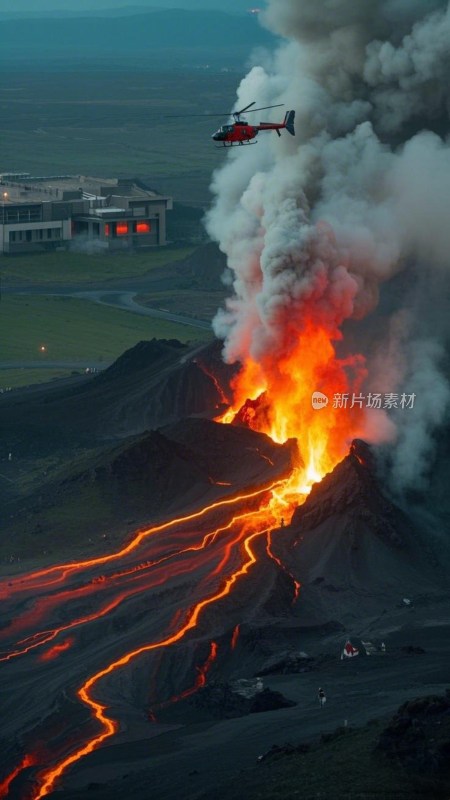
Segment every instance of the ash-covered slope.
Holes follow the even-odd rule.
[[[174,340],[167,341],[153,340],[149,342],[142,342],[122,355],[111,367],[98,377],[95,388],[102,391],[105,401],[102,417],[98,425],[98,434],[103,435],[123,436],[138,433],[150,428],[156,428],[190,416],[214,416],[227,402],[226,392],[235,368],[225,365],[220,356],[220,346],[218,342],[195,349],[189,348]]]
[[[187,346],[175,340],[154,340],[141,342],[123,354],[113,365],[96,377],[87,376],[76,379],[69,385],[56,385],[48,384],[0,396],[1,436],[6,451],[41,456],[55,449],[79,445],[90,446],[97,441],[134,435],[193,415],[214,416],[226,399],[222,387],[226,387],[234,369],[222,363],[219,343],[201,347]]]
[[[362,441],[354,440],[349,455],[320,483],[315,485],[305,503],[296,509],[285,537],[277,537],[277,550],[290,570],[302,584],[298,606],[298,614],[305,625],[320,625],[334,619],[345,626],[364,618],[365,614],[380,614],[402,602],[404,597],[410,598],[433,590],[443,578],[427,543],[425,533],[416,528],[414,522],[385,496],[376,473],[374,460],[370,448]]]
[[[190,507],[195,504],[246,488],[263,485],[289,472],[296,453],[295,443],[290,442],[278,446],[268,437],[250,430],[242,431],[204,419],[188,419],[156,431],[148,432],[138,438],[112,447],[93,462],[62,480],[48,484],[45,494],[55,503],[66,502],[73,494],[82,504],[84,495],[92,498],[93,491],[101,503],[114,511],[118,520],[130,515],[140,520]]]
[[[381,539],[394,546],[400,546],[405,543],[409,526],[404,516],[394,504],[383,495],[376,473],[376,464],[371,448],[361,440],[353,440],[349,453],[321,482],[314,485],[305,503],[297,508],[291,521],[292,526],[298,526],[303,533],[316,528],[322,523],[337,515],[348,515],[351,524],[347,528],[351,549],[357,549],[360,543],[358,539],[358,531],[368,528]]]

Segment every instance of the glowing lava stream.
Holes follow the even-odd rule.
[[[32,800],[39,800],[51,792],[57,779],[72,765],[95,750],[107,739],[114,735],[118,729],[118,723],[105,714],[107,707],[98,702],[91,696],[90,692],[101,679],[127,664],[141,654],[172,645],[182,639],[188,632],[196,627],[201,613],[206,608],[229,594],[231,589],[241,577],[247,574],[249,570],[256,562],[256,556],[251,547],[253,540],[267,533],[267,528],[249,535],[243,544],[248,557],[242,565],[226,579],[223,588],[195,604],[186,621],[175,633],[157,642],[147,644],[129,652],[93,675],[82,685],[77,694],[84,704],[89,707],[95,717],[102,726],[103,731],[74,752],[54,767],[38,775],[38,781],[41,787],[32,796]]]
[[[91,614],[68,623],[52,630],[44,631],[34,634],[19,642],[18,645],[24,645],[24,647],[14,651],[0,658],[0,662],[8,661],[18,656],[23,655],[54,640],[59,633],[65,632],[81,625],[98,620],[105,616],[115,609],[125,600],[149,589],[162,584],[166,581],[166,576],[162,575],[159,580],[150,585],[143,586],[129,592],[120,594],[101,609]],[[179,575],[185,573],[190,572],[192,566],[188,564],[183,567],[179,567],[175,575]],[[43,638],[38,639],[39,636]]]
[[[102,608],[90,614],[67,623],[51,630],[46,630],[35,633],[17,642],[17,646],[23,645],[23,647],[0,656],[0,663],[25,654],[54,640],[58,634],[104,617],[127,599],[158,584],[146,584],[136,589],[123,592],[109,602]],[[178,556],[191,552],[197,552],[203,550],[217,538],[218,534],[231,529],[235,524],[251,517],[253,521],[260,516],[267,519],[267,510],[244,512],[235,516],[225,525],[219,527],[205,535],[200,543],[169,554],[146,566],[158,566]],[[238,537],[230,541],[226,546],[224,555],[222,559],[212,572],[211,576],[218,575],[230,556],[231,547],[240,540],[240,534]],[[55,606],[59,596],[52,598]],[[64,597],[72,595],[64,592]],[[165,575],[159,584],[165,580]]]
[[[112,562],[121,558],[137,549],[142,542],[151,535],[183,523],[200,519],[212,511],[235,504],[239,502],[257,497],[282,485],[282,481],[277,480],[262,488],[246,493],[216,501],[193,513],[157,525],[138,533],[131,542],[120,550],[107,555],[83,561],[54,566],[20,576],[16,581],[10,579],[6,582],[0,583],[0,587],[4,586],[6,597],[15,592],[25,591],[30,588],[34,589],[56,584],[64,580],[67,575],[83,569]],[[54,581],[42,583],[34,583],[39,579],[59,572],[62,572]]]
[[[30,754],[26,754],[20,763],[0,784],[0,798],[5,798],[8,796],[9,788],[14,779],[19,775],[21,771],[35,764],[35,760]]]

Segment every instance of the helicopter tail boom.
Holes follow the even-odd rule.
[[[291,110],[286,113],[283,123],[278,123],[260,122],[258,126],[256,126],[257,130],[274,130],[280,135],[279,131],[285,129],[293,136],[295,136],[295,129],[294,127],[295,111]]]

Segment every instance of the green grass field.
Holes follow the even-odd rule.
[[[0,76],[0,83],[2,171],[28,171],[34,175],[81,174],[140,177],[154,188],[192,206],[203,207],[210,201],[208,188],[213,170],[223,162],[223,154],[214,148],[210,135],[223,120],[220,114],[233,106],[238,78],[231,59],[225,70],[192,68],[158,73],[153,67],[132,64],[117,69],[100,62],[92,69],[80,64],[57,69],[43,64],[32,69],[18,64]],[[0,305],[0,362],[39,361],[42,369],[0,371],[0,385],[21,386],[67,374],[60,366],[49,368],[49,362],[70,361],[83,368],[92,363],[111,361],[139,340],[153,337],[203,341],[211,336],[207,331],[144,317],[78,300],[38,296],[22,297],[4,293]],[[90,255],[71,251],[0,258],[1,286],[83,286],[142,276],[153,269],[186,258],[194,248],[169,246],[159,250],[131,253]],[[169,119],[170,114],[217,112],[219,117]],[[179,299],[186,311],[199,304],[187,295]],[[168,291],[158,304],[175,309],[167,300]],[[208,316],[214,304],[206,300]]]
[[[0,369],[0,391],[10,387],[11,389],[24,387],[68,377],[72,374],[73,370],[69,369],[55,368],[22,368],[20,369]]]
[[[55,175],[68,173],[107,176],[143,176],[156,190],[174,195],[176,200],[203,205],[209,201],[208,188],[212,172],[223,160],[223,154],[212,145],[211,134],[222,122],[219,112],[227,112],[234,102],[239,75],[229,72],[190,69],[174,72],[135,69],[111,70],[100,65],[88,72],[78,69],[58,71],[36,67],[33,71],[16,65],[0,74],[0,119],[1,171],[16,170],[27,171],[35,175]],[[218,111],[218,117],[191,117],[172,119],[169,115],[198,114]]]
[[[10,257],[0,258],[0,277],[4,286],[13,285],[48,284],[75,285],[105,282],[116,279],[139,277],[156,268],[161,267],[185,258],[193,252],[194,247],[185,247],[167,246],[167,247],[141,252],[98,254],[92,255],[74,252],[66,252],[34,253]]]
[[[182,341],[204,341],[212,338],[212,332],[139,315],[126,311],[98,305],[88,301],[66,297],[5,295],[2,300],[0,312],[0,362],[38,361],[42,363],[67,361],[77,363],[82,367],[92,362],[110,362],[139,341],[154,338],[176,338]]]

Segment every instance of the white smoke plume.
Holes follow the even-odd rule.
[[[416,392],[415,409],[398,411],[390,421],[368,419],[368,435],[392,436],[392,421],[396,424],[397,440],[392,477],[399,489],[422,483],[434,428],[442,422],[449,407],[450,395],[442,369],[442,350],[450,328],[444,306],[449,300],[446,280],[450,265],[450,142],[442,134],[450,112],[450,4],[443,0],[269,0],[262,22],[285,40],[272,56],[266,55],[264,67],[255,65],[238,87],[237,109],[255,100],[261,106],[282,103],[296,111],[296,137],[261,134],[256,147],[232,149],[224,166],[215,173],[211,187],[216,198],[207,219],[207,229],[227,256],[235,292],[215,320],[215,332],[225,340],[224,357],[229,361],[261,360],[269,350],[275,357],[291,347],[293,327],[301,330],[306,314],[322,319],[332,339],[338,339],[345,319],[362,320],[378,305],[380,289],[389,294],[389,281],[402,270],[410,271],[412,283],[421,272],[427,275],[422,290],[433,295],[433,303],[417,305],[410,292],[405,303],[414,326],[408,346],[397,347],[386,341],[386,328],[380,331],[380,347],[385,347],[385,375],[377,390]],[[380,373],[373,352],[369,356],[368,387]],[[440,317],[439,331],[430,328],[429,318]],[[394,351],[397,367],[392,369],[389,357]]]
[[[398,435],[397,445],[394,450],[392,464],[392,478],[396,487],[409,486],[420,489],[426,488],[427,473],[434,446],[432,434],[443,418],[450,402],[450,388],[440,368],[445,360],[445,353],[442,345],[434,340],[423,340],[409,342],[407,383],[409,392],[414,393],[419,401],[415,415],[409,421],[407,415],[412,412],[407,409],[396,412]]]

